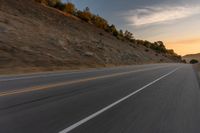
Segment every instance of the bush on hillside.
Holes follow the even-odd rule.
[[[65,4],[61,3],[63,2],[59,2],[57,3],[53,6],[53,7],[59,10],[64,11],[65,9]]]
[[[123,30],[119,30],[119,35],[120,37],[124,37],[124,33]]]
[[[199,61],[195,59],[192,59],[190,62],[190,64],[195,64],[199,63]]]
[[[118,37],[119,34],[115,26],[116,25],[111,24],[113,25],[109,26],[108,27],[106,30],[107,32],[111,33],[116,37]]]
[[[93,24],[97,26],[97,27],[105,30],[108,29],[109,26],[107,21],[98,15],[93,15],[91,20]]]
[[[150,48],[151,44],[151,42],[145,40],[143,43],[143,44],[146,48]]]
[[[77,17],[78,17],[84,21],[91,23],[92,17],[92,15],[89,8],[87,7],[82,11],[78,11],[77,13]]]
[[[183,58],[182,63],[186,63],[185,64],[188,62],[184,59]]]
[[[46,0],[48,1],[48,5],[52,7],[54,7],[59,3],[61,3],[61,0]]]
[[[61,3],[61,1],[59,0],[35,0],[35,1],[49,6],[54,7],[57,3]]]
[[[62,3],[61,0],[34,0],[37,2],[51,7],[55,8],[59,10],[64,11],[65,7],[65,4]]]
[[[167,51],[166,47],[165,47],[163,42],[161,41],[157,41],[159,42],[155,42],[151,44],[150,48],[160,53],[167,53]]]
[[[174,50],[172,49],[168,49],[167,52],[168,54],[173,55],[175,54]]]

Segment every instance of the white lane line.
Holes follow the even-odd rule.
[[[77,74],[75,73],[80,74],[89,72],[91,71],[86,71],[80,72],[82,71],[78,72],[79,71],[75,72],[63,73],[48,73],[45,75],[40,75],[26,76],[21,77],[7,78],[7,77],[4,79],[0,79],[0,82],[4,82],[18,80],[28,79],[39,78],[53,77],[67,75],[65,76],[72,74]],[[153,70],[155,68],[156,69],[157,68],[168,67],[166,66],[160,66],[156,67],[153,67]],[[104,70],[94,70],[90,72],[94,72],[99,71],[100,72]]]
[[[136,91],[135,91],[132,93],[113,103],[100,110],[93,114],[81,120],[70,126],[59,132],[60,133],[68,133],[74,129],[85,123],[90,120],[96,117],[106,111],[120,103],[134,95],[139,92],[150,86],[155,83],[168,76],[175,72],[179,69],[181,68],[179,67],[166,74],[151,82],[141,88]]]

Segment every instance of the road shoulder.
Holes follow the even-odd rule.
[[[198,65],[194,65],[193,67],[196,72],[197,78],[199,82],[199,87],[200,85],[200,64],[196,64]]]

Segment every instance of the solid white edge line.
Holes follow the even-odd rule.
[[[120,103],[134,95],[139,92],[152,85],[153,84],[166,77],[177,71],[177,70],[181,68],[179,67],[166,74],[155,80],[151,82],[139,89],[128,95],[113,103],[100,110],[93,114],[81,120],[70,126],[59,132],[60,133],[68,133],[74,129],[85,123],[90,120],[96,117],[109,109]]]

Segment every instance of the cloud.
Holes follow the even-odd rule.
[[[124,14],[125,16],[125,17],[131,25],[139,26],[144,25],[155,24],[160,23],[164,23],[172,21],[179,19],[185,18],[198,14],[200,14],[200,6],[176,6],[172,7],[168,6],[163,6],[165,7],[147,7],[139,9],[131,10]]]

